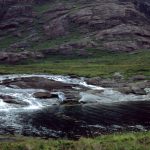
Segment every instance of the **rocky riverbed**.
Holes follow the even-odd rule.
[[[99,77],[91,78],[87,78],[74,76],[48,75],[6,75],[0,76],[0,134],[19,134],[36,136],[57,137],[61,137],[76,138],[82,136],[91,136],[109,132],[129,130],[149,130],[149,123],[150,119],[148,110],[150,103],[150,91],[149,93],[150,83],[147,77],[139,75],[133,77],[126,81],[120,74],[116,73],[112,79],[103,79]],[[142,115],[145,116],[138,117]]]

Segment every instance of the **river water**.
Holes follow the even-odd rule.
[[[10,87],[0,86],[0,95],[4,94],[9,95],[15,97],[19,101],[23,101],[29,104],[26,106],[21,106],[9,104],[4,102],[0,98],[0,134],[20,134],[28,136],[53,137],[51,138],[78,138],[82,136],[90,137],[113,132],[128,131],[146,131],[150,129],[150,94],[139,96],[131,94],[129,95],[122,94],[112,89],[89,85],[84,81],[84,78],[77,79],[66,76],[44,75],[5,75],[0,77],[0,82],[6,79],[12,79],[22,77],[30,77],[35,76],[42,77],[66,83],[75,85],[80,91],[80,86],[86,87],[90,90],[80,92],[80,97],[79,101],[85,103],[70,105],[62,105],[59,103],[65,99],[65,96],[60,90],[59,95],[59,99],[49,99],[44,100],[38,99],[33,97],[33,93],[44,90],[40,89],[21,89],[14,86]]]

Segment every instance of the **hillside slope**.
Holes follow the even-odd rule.
[[[34,58],[42,58],[49,55],[72,55],[85,56],[89,54],[86,50],[91,49],[97,49],[97,51],[102,50],[120,52],[130,52],[138,50],[148,50],[150,47],[150,2],[147,0],[141,1],[143,0],[92,0],[94,1],[86,0],[56,0],[58,1],[50,0],[2,0],[0,3],[0,51],[31,51],[29,54],[20,54],[22,59],[27,57]],[[13,54],[6,55],[4,52],[0,59],[1,62]],[[33,56],[33,52],[40,52],[35,56]]]

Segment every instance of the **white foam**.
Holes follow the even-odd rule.
[[[0,76],[0,81],[2,81],[8,79],[14,80],[15,78],[30,77],[41,77],[57,81],[69,84],[73,84],[73,88],[79,90],[83,88],[81,87],[86,87],[92,90],[91,91],[81,92],[80,93],[81,99],[78,101],[83,102],[92,102],[109,103],[127,101],[143,101],[150,100],[150,94],[145,95],[141,96],[131,94],[127,95],[121,93],[113,90],[112,89],[104,88],[99,86],[91,85],[87,84],[84,80],[84,78],[77,79],[73,78],[68,77],[70,76],[52,75],[45,75],[39,74],[41,75],[36,74],[34,75],[22,74],[14,75],[4,75]],[[33,109],[41,109],[45,107],[50,106],[54,104],[56,104],[59,102],[49,100],[49,101],[40,100],[36,98],[33,97],[33,92],[44,91],[40,89],[21,89],[16,87],[18,86],[13,87],[9,87],[9,88],[4,86],[0,86],[0,94],[9,95],[15,97],[19,102],[19,100],[28,103],[28,106],[24,106],[19,109],[22,110],[28,109],[26,110]],[[2,101],[0,101],[0,111],[3,110],[18,110],[18,106],[8,104]],[[65,100],[66,99],[64,93],[60,91],[61,92],[57,92],[60,102]],[[147,92],[149,91],[147,88]]]
[[[90,90],[90,92],[88,91],[84,92],[80,92],[81,99],[78,101],[83,102],[92,102],[107,103],[121,102],[132,101],[149,101],[150,99],[150,95],[138,95],[130,94],[126,95],[128,94],[123,94],[117,91],[115,91],[112,89],[104,89],[103,92],[97,92],[93,94]]]

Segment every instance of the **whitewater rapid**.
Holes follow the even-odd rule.
[[[22,75],[0,75],[0,83],[4,80],[9,79],[14,80],[15,78],[30,77],[42,77],[48,79],[70,84],[72,85],[72,89],[79,91],[79,97],[78,101],[82,104],[69,106],[61,105],[61,104],[66,98],[65,93],[61,90],[54,93],[58,94],[58,98],[40,99],[34,97],[33,94],[37,92],[43,92],[46,90],[40,89],[22,89],[18,87],[13,85],[9,87],[3,86],[5,85],[0,85],[0,95],[8,95],[14,97],[18,101],[19,101],[28,105],[19,105],[6,103],[0,98],[0,134],[20,134],[34,136],[60,137],[82,135],[88,135],[91,130],[93,134],[101,134],[101,132],[108,132],[126,130],[133,130],[131,129],[146,131],[144,130],[149,130],[150,126],[148,123],[150,122],[149,114],[150,96],[149,89],[145,89],[149,94],[145,95],[123,94],[110,88],[105,88],[97,86],[87,84],[83,77],[79,78],[72,78],[68,76],[54,75],[29,75],[26,74]],[[82,90],[83,87],[87,90]]]
[[[81,86],[88,88],[89,90],[83,92],[82,90],[80,93],[80,97],[79,102],[90,103],[96,103],[94,102],[101,103],[111,103],[127,101],[146,101],[150,100],[150,95],[140,95],[128,94],[130,95],[123,94],[117,91],[112,90],[114,89],[100,87],[98,86],[90,85],[85,82],[83,77],[76,79],[78,78],[72,78],[68,76],[56,75],[29,75],[25,74],[21,75],[1,75],[0,78],[0,82],[7,79],[11,79],[13,82],[13,79],[17,78],[34,77],[41,77],[56,81],[74,85],[76,87],[71,87],[80,90]],[[32,109],[30,110],[39,109],[57,104],[59,105],[61,101],[62,101],[66,98],[65,97],[64,93],[60,91],[55,93],[59,94],[58,95],[59,99],[51,99],[45,100],[43,99],[41,100],[34,97],[33,98],[33,94],[36,92],[41,92],[45,90],[39,89],[22,89],[15,86],[10,87],[6,87],[2,85],[0,87],[0,95],[4,95],[3,94],[15,97],[18,101],[22,101],[29,104],[27,106],[19,107],[16,105],[9,104],[5,103],[1,98],[0,101],[0,111],[7,111],[11,110],[22,111]]]

